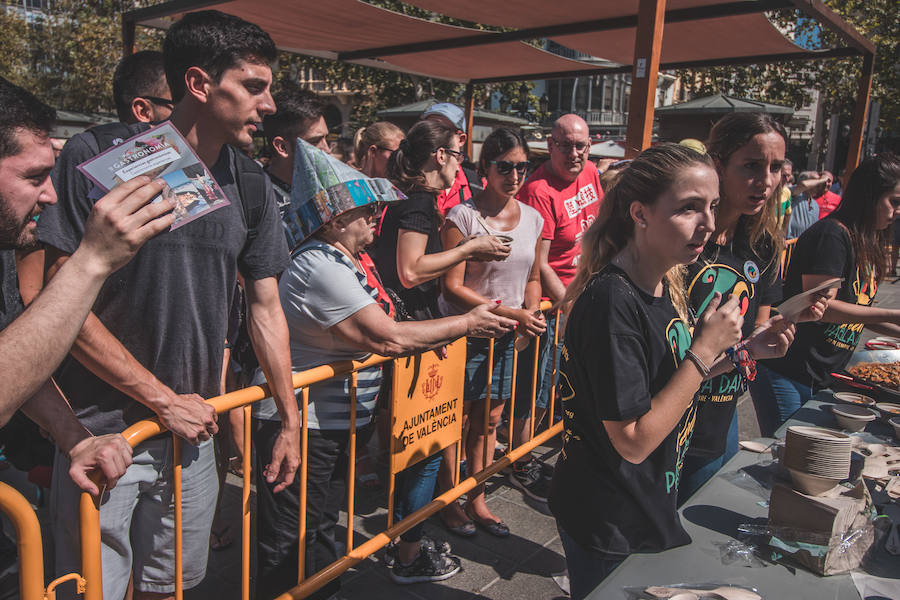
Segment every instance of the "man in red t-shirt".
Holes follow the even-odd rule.
[[[824,191],[821,195],[814,198],[820,208],[819,217],[823,218],[835,210],[841,202],[841,196],[831,191],[830,189],[834,181],[834,175],[828,171],[821,171],[820,176],[825,179]]]
[[[519,192],[518,199],[538,210],[544,220],[541,248],[541,278],[544,295],[554,302],[561,300],[568,285],[574,277],[580,250],[581,237],[596,217],[603,195],[597,170],[588,159],[590,144],[588,126],[583,119],[572,113],[561,117],[555,122],[548,140],[550,159],[535,171]]]
[[[554,124],[548,142],[550,159],[537,169],[523,186],[517,197],[520,201],[533,207],[540,213],[544,220],[540,250],[540,269],[543,294],[555,303],[563,298],[567,287],[574,277],[580,252],[580,244],[583,234],[596,218],[603,195],[597,168],[588,159],[590,142],[588,126],[583,119],[573,114],[562,115]],[[526,455],[516,463],[509,481],[533,499],[545,501],[549,488],[549,481],[541,465]],[[554,361],[550,360],[555,320],[551,316],[548,320],[546,333],[541,336],[541,357],[539,371],[540,389],[536,396],[534,422],[539,425],[547,410]],[[530,405],[522,413],[518,408],[528,402],[518,402],[512,425],[512,436],[518,446],[530,439]],[[563,326],[560,322],[560,344],[562,340]],[[555,365],[560,363],[558,349]],[[525,351],[526,356],[530,356],[531,349]]]

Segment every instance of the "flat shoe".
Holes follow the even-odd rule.
[[[501,521],[485,520],[480,519],[476,516],[471,514],[467,509],[464,510],[469,517],[477,526],[482,528],[495,537],[504,538],[510,535],[509,527]]]
[[[457,526],[451,526],[445,522],[441,517],[441,521],[446,530],[455,535],[466,538],[475,536],[477,532],[475,522],[471,520],[468,520]]]

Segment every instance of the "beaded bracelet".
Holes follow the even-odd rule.
[[[735,346],[726,350],[726,354],[735,366],[738,371],[742,376],[742,390],[746,391],[748,381],[754,381],[757,373],[756,362],[751,355],[747,347],[746,340],[743,340]]]

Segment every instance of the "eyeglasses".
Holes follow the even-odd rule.
[[[450,148],[445,146],[443,149],[455,157],[460,162],[464,162],[466,155],[464,151],[456,150]]]
[[[175,103],[171,99],[167,99],[153,96],[137,96],[154,104],[168,108],[170,110],[174,110]]]
[[[550,138],[552,142],[558,149],[567,154],[574,150],[579,153],[585,152],[584,151],[591,146],[589,142],[561,143],[552,138]]]
[[[498,161],[494,160],[489,163],[495,165],[499,174],[505,176],[510,174],[514,168],[520,177],[525,174],[529,165],[529,161],[525,161],[514,163],[510,161]]]
[[[374,145],[374,147],[378,150],[384,151],[390,153],[392,153],[396,151],[396,149],[394,149],[379,145]]]

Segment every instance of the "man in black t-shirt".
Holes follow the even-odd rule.
[[[284,486],[292,481],[299,461],[299,421],[291,381],[287,327],[278,297],[276,276],[286,267],[287,251],[269,183],[260,199],[241,197],[240,175],[257,168],[231,148],[247,146],[263,116],[276,110],[269,90],[277,51],[270,37],[255,25],[213,10],[188,14],[168,30],[163,47],[166,76],[176,105],[171,119],[215,177],[231,204],[156,238],[104,286],[69,360],[59,370],[59,381],[81,421],[94,432],[117,432],[137,421],[156,415],[165,427],[194,446],[182,444],[183,488],[183,588],[195,587],[204,577],[217,481],[210,438],[217,430],[215,412],[203,399],[218,394],[227,319],[238,271],[244,277],[251,337],[283,419],[271,463],[261,475]],[[136,446],[133,466],[100,507],[104,597],[123,597],[132,573],[136,598],[173,594],[174,572],[172,513],[166,500],[171,495],[172,439],[164,436]],[[81,197],[60,188],[60,205],[41,219],[38,238],[47,246],[51,271],[64,262],[78,236],[95,190]],[[77,504],[69,486],[58,485],[58,472],[66,460],[56,457],[53,504],[59,573],[78,565]]]

